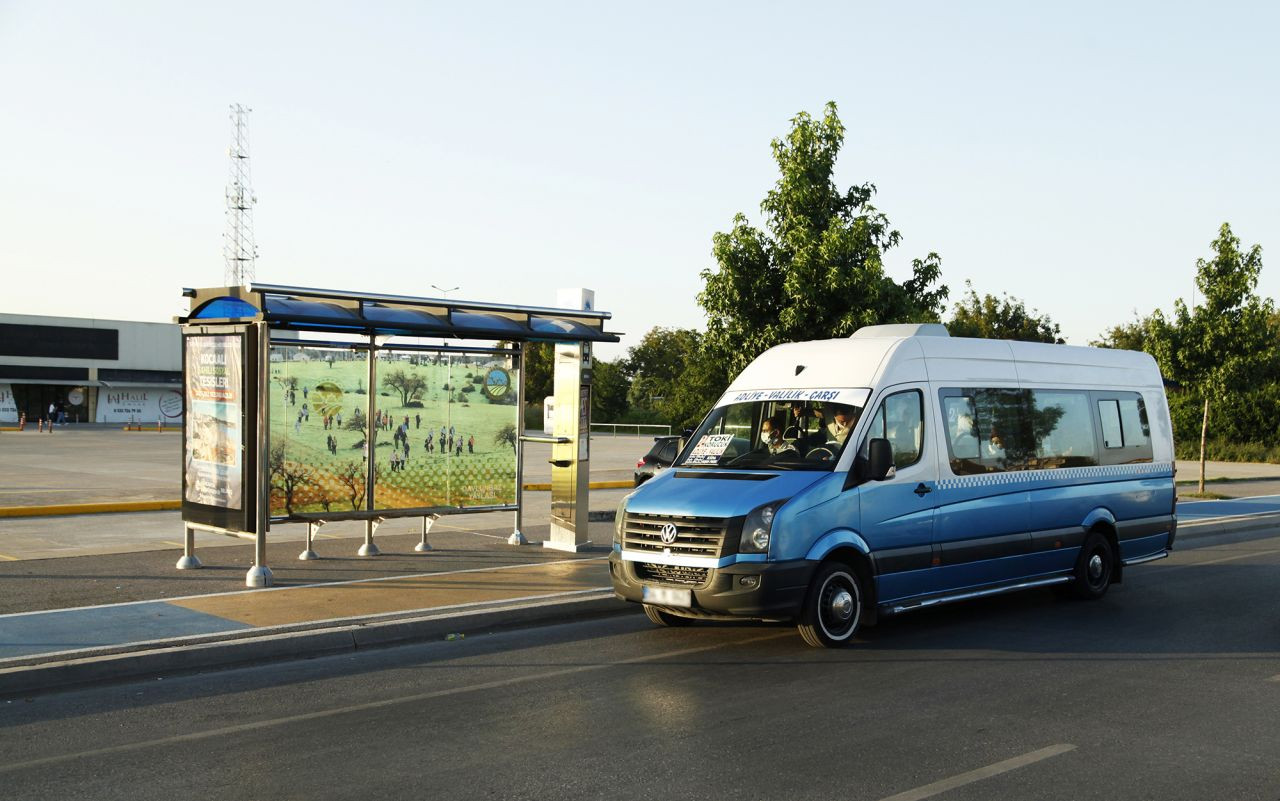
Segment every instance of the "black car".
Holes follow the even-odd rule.
[[[671,466],[679,452],[680,437],[676,435],[655,436],[653,446],[641,459],[637,461],[634,476],[634,485],[638,486],[664,469]]]

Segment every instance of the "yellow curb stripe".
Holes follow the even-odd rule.
[[[21,561],[20,557],[16,557],[5,554],[0,554],[0,560],[9,561]]]
[[[69,504],[17,507],[0,507],[0,518],[74,515],[85,514],[176,510],[181,508],[181,500],[160,500],[156,501],[144,501],[82,504]]]
[[[48,505],[44,506],[0,507],[0,518],[75,515],[85,514],[177,510],[181,508],[181,500],[160,500],[128,502]],[[619,480],[594,482],[589,483],[589,488],[597,490],[630,488],[634,485],[632,481]],[[523,488],[527,491],[550,491],[551,483],[526,483]]]

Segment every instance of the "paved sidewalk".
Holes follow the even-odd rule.
[[[382,557],[355,557],[358,538],[329,539],[316,545],[329,558],[299,562],[297,542],[273,542],[267,550],[276,585],[267,590],[246,590],[242,582],[253,555],[251,543],[199,550],[206,567],[191,572],[174,569],[179,549],[0,563],[0,669],[38,655],[67,657],[75,650],[113,648],[170,639],[216,635],[241,636],[248,630],[465,610],[491,605],[565,598],[610,587],[605,556],[612,534],[612,521],[591,523],[591,534],[600,545],[575,555],[541,547],[540,543],[514,547],[505,543],[506,530],[432,532],[430,553],[414,553],[415,535],[379,536]],[[534,538],[545,537],[546,525],[528,532]]]

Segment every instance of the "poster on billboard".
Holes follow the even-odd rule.
[[[203,335],[185,337],[185,391],[187,403],[185,447],[185,500],[192,503],[237,510],[243,508],[244,446],[243,418],[245,401],[242,371],[243,357],[243,341],[240,335]]]
[[[19,414],[13,392],[11,386],[7,383],[0,383],[0,422],[18,422]]]
[[[183,410],[183,394],[176,389],[152,387],[106,388],[99,391],[96,418],[99,423],[138,423],[174,425],[181,421]]]
[[[309,346],[273,345],[270,356],[270,513],[273,518],[366,511],[366,484],[372,458],[375,510],[511,505],[515,500],[516,378],[511,355],[379,350],[371,387],[367,351]],[[372,416],[368,412],[370,390],[375,393]],[[371,417],[374,448],[368,447]]]

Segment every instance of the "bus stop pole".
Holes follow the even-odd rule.
[[[366,417],[366,447],[368,454],[366,465],[366,510],[371,513],[375,507],[374,499],[376,468],[376,437],[377,427],[374,420],[377,394],[375,385],[376,377],[377,336],[371,333],[369,337],[367,402]],[[357,551],[359,556],[376,556],[381,553],[373,538],[378,522],[373,519],[366,519],[364,542]]]
[[[516,471],[514,529],[507,542],[512,545],[525,545],[529,543],[523,532],[523,471],[524,445],[523,434],[525,427],[525,352],[529,343],[517,343],[517,391],[516,395],[517,415],[516,440],[515,445]]]
[[[266,540],[269,521],[270,486],[268,447],[269,405],[269,329],[267,323],[256,323],[257,340],[256,423],[254,433],[256,447],[255,464],[255,540],[254,563],[246,575],[246,587],[263,588],[272,586],[273,580],[272,573],[266,563]]]

